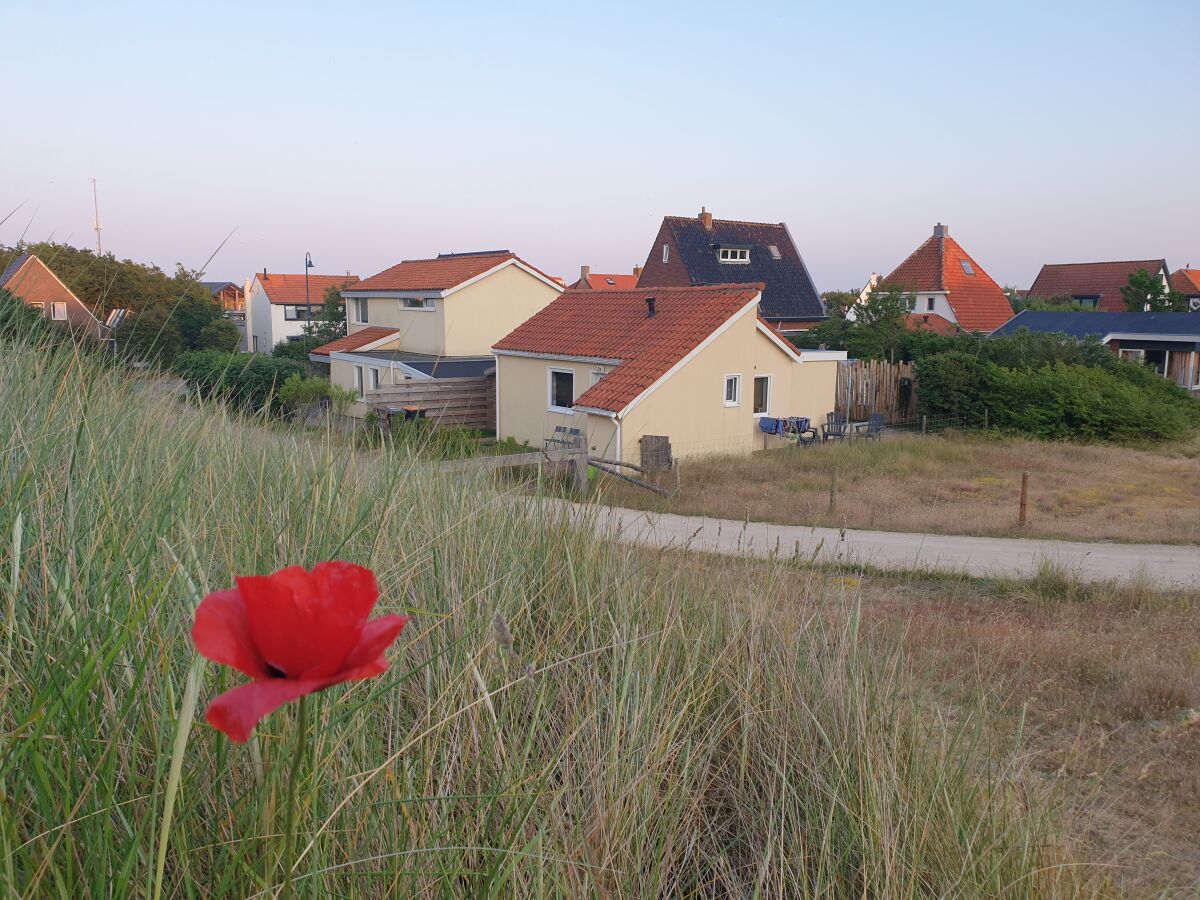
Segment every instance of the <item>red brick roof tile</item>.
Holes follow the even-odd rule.
[[[271,304],[278,305],[305,305],[306,301],[305,274],[259,273],[256,278],[263,288]],[[359,282],[358,276],[350,275],[320,275],[308,274],[308,298],[314,306],[324,303],[324,292],[331,287],[338,287]]]
[[[1104,311],[1127,311],[1120,289],[1127,285],[1129,276],[1143,268],[1152,275],[1166,270],[1165,261],[1161,259],[1151,260],[1113,261],[1066,264],[1047,264],[1043,266],[1029,291],[1028,296],[1045,299],[1057,296],[1099,297],[1097,309]]]
[[[694,287],[662,287],[620,291],[568,290],[496,344],[494,349],[562,357],[582,357],[621,360],[608,374],[576,399],[576,405],[620,412],[720,326],[761,296],[762,284]],[[655,299],[656,315],[647,316],[647,299],[651,297]]]
[[[398,329],[380,326],[369,326],[351,334],[338,338],[333,341],[312,350],[311,354],[328,356],[331,352],[355,350],[388,336],[398,334]]]
[[[586,286],[582,284],[582,279],[571,286],[573,288],[586,287],[592,290],[632,290],[637,288],[639,275],[635,274],[597,273],[589,273]]]
[[[909,313],[904,320],[904,327],[910,331],[929,331],[941,335],[953,335],[962,331],[959,327],[942,316],[934,313]]]
[[[438,291],[454,288],[510,260],[515,260],[543,277],[561,284],[561,279],[551,278],[510,251],[505,250],[489,252],[443,254],[431,259],[406,260],[364,280],[353,288],[357,291],[421,291],[425,290]]]
[[[958,324],[966,331],[990,332],[1013,317],[1011,302],[1001,287],[947,234],[934,234],[922,244],[884,280],[916,291],[945,292]],[[969,276],[961,264],[967,262],[974,274]]]

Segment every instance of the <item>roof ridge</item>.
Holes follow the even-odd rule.
[[[1121,260],[1104,260],[1088,262],[1058,263],[1044,263],[1043,268],[1049,266],[1057,266],[1061,267],[1070,266],[1114,265],[1141,262],[1165,262],[1165,257],[1163,258],[1148,258]]]
[[[713,223],[724,223],[742,225],[757,225],[775,227],[783,227],[785,223],[781,222],[765,222],[745,220],[724,219],[720,219],[713,217]],[[699,223],[699,219],[695,217],[681,216],[672,216],[668,215],[663,218],[678,221]]]

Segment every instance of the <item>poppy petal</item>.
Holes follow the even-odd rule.
[[[206,721],[234,741],[240,743],[245,742],[260,720],[283,704],[330,685],[325,681],[321,680],[265,679],[251,682],[229,690],[215,698],[209,705],[205,714]]]
[[[368,622],[357,645],[352,649],[345,659],[343,666],[343,673],[369,664],[382,657],[384,653],[394,642],[411,618],[407,616],[397,615],[387,615]]]
[[[301,566],[292,566],[268,576],[238,577],[237,584],[245,603],[251,635],[264,660],[279,671],[293,678],[310,668],[321,656],[326,635],[313,628],[306,610],[315,605],[311,575]]]
[[[246,607],[241,595],[236,588],[208,594],[197,608],[191,633],[198,652],[203,656],[217,663],[230,666],[253,678],[266,677],[267,671],[264,662],[251,636]]]

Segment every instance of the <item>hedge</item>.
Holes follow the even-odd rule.
[[[206,396],[223,398],[244,409],[255,411],[268,407],[274,410],[280,407],[279,390],[291,375],[303,375],[304,367],[297,362],[278,359],[260,354],[229,353],[213,350],[183,352],[174,360],[173,370]]]

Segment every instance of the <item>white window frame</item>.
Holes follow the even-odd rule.
[[[758,380],[763,379],[766,383],[766,392],[764,408],[761,412],[754,411],[753,415],[756,419],[770,415],[771,398],[773,377],[769,374],[756,374],[753,378],[753,384],[757,385]],[[755,399],[752,394],[752,411]]]
[[[259,339],[258,335],[253,335],[252,340],[253,352],[257,353],[258,351]]]
[[[309,306],[304,304],[290,304],[284,306],[284,315],[285,321],[298,321],[302,322],[313,321],[319,314],[316,304],[313,304],[311,319],[308,314]]]
[[[662,249],[662,261],[665,265],[669,262],[669,254],[670,246],[668,243],[664,243]]]
[[[68,313],[67,308],[68,304],[64,301],[53,301],[50,306],[50,317],[52,321],[68,321]],[[59,314],[61,310],[61,316]]]
[[[360,365],[354,365],[354,379],[355,389],[360,400],[365,399],[364,380],[364,367]]]
[[[740,373],[733,373],[724,375],[723,384],[723,398],[725,407],[735,407],[740,406],[741,400],[741,381],[742,377]],[[729,385],[732,379],[734,386],[734,400],[729,400]]]
[[[720,248],[718,256],[720,262],[726,264],[749,264],[750,260],[750,251],[746,248]]]
[[[372,390],[379,390],[382,383],[381,375],[383,370],[375,367],[371,367],[370,370],[371,373],[370,380]]]
[[[926,312],[934,312],[936,303],[936,298],[932,297],[928,297],[926,300]]]
[[[29,305],[32,308],[38,310],[40,314],[44,317],[46,313],[45,308],[45,302],[30,302]]]
[[[398,300],[399,308],[403,311],[433,311],[435,307],[435,298],[425,297],[415,297],[413,298],[401,298]]]
[[[353,320],[353,324],[369,324],[369,303],[368,298],[352,298]]]
[[[573,407],[561,407],[554,404],[554,374],[560,374],[569,375],[572,379],[571,383],[572,405],[575,399],[575,381],[576,373],[574,369],[565,368],[547,367],[547,407],[548,411],[561,414],[574,415]]]

